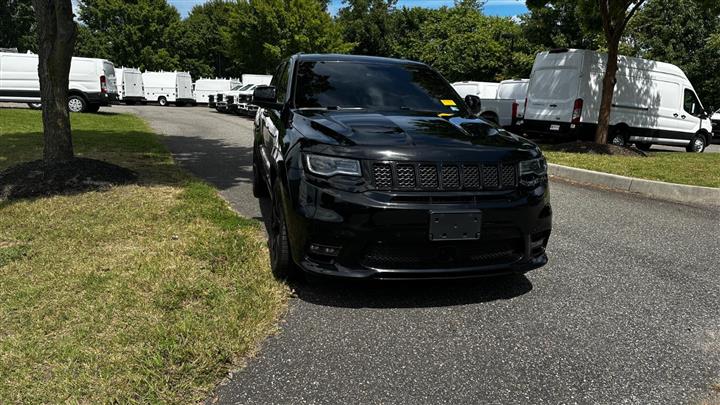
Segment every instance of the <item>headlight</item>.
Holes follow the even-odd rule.
[[[520,174],[520,184],[524,186],[534,186],[547,179],[547,164],[545,158],[532,159],[534,160],[521,161],[519,166]]]
[[[341,174],[355,176],[361,176],[360,162],[357,160],[318,155],[308,154],[306,156],[307,169],[312,173],[323,176],[332,176],[337,174]]]

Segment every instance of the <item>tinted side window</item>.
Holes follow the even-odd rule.
[[[287,89],[288,81],[288,63],[283,63],[279,69],[279,79],[276,85],[277,91],[277,98],[279,102],[285,102],[286,98]]]
[[[690,114],[697,116],[701,114],[702,112],[699,101],[693,91],[689,89],[685,89],[684,94],[684,110]]]

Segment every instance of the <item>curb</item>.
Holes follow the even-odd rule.
[[[659,199],[682,203],[720,206],[720,188],[707,187],[686,185],[641,179],[600,172],[548,163],[548,171],[549,175],[573,181],[579,183],[639,194]]]

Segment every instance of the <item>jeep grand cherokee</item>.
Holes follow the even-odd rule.
[[[304,272],[348,278],[452,278],[527,272],[547,264],[545,250],[551,231],[551,210],[545,160],[537,145],[476,116],[478,100],[470,95],[463,101],[441,75],[424,64],[404,60],[359,56],[298,54],[279,65],[269,86],[259,86],[254,93],[255,103],[261,107],[255,119],[253,156],[254,192],[257,197],[270,194],[272,205],[269,247],[273,272],[283,278]]]

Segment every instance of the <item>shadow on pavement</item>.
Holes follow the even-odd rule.
[[[186,136],[164,135],[160,138],[172,153],[174,158],[181,166],[195,175],[209,182],[222,191],[242,183],[252,183],[252,147],[247,147],[228,144],[219,139],[211,139],[199,136]]]
[[[531,291],[533,287],[529,279],[524,275],[511,275],[507,276],[459,280],[387,281],[376,281],[330,280],[313,278],[292,285],[299,299],[318,305],[349,308],[417,308],[455,306],[511,299],[525,294]]]

